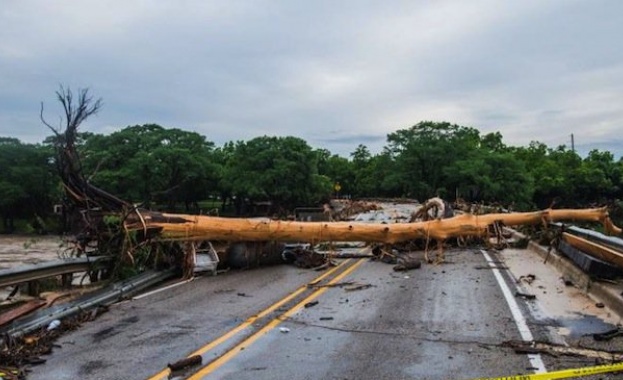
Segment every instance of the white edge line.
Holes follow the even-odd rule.
[[[131,298],[133,299],[131,300],[138,300],[142,298],[156,294],[162,291],[176,287],[180,285],[185,284],[194,280],[196,278],[194,277],[189,279],[171,284],[167,286],[160,288],[154,290]]]
[[[491,269],[500,287],[510,309],[512,315],[521,337],[524,342],[532,342],[534,338],[520,309],[512,293],[501,274],[500,270],[496,267],[494,262],[486,251],[481,249],[481,251]],[[540,354],[527,354],[528,358],[536,373],[545,373],[546,369],[545,365]]]

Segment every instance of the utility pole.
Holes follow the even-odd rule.
[[[575,153],[574,139],[574,135],[572,132],[571,137],[571,148],[574,153]]]

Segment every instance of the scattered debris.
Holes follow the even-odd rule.
[[[412,223],[418,221],[427,221],[435,219],[441,219],[450,218],[455,215],[454,211],[451,205],[446,201],[438,197],[433,197],[435,198],[428,199],[416,212],[412,213],[408,223]]]
[[[515,295],[515,297],[521,297],[525,299],[530,300],[536,299],[536,295],[523,293],[519,292],[516,292]]]
[[[16,368],[10,367],[0,366],[0,378],[7,380],[14,380],[21,379],[25,378],[25,374],[23,372]]]
[[[71,292],[57,293],[59,292],[52,292],[50,293],[45,295],[45,297],[46,307],[50,307],[58,301],[67,298],[72,297],[72,296]],[[45,293],[43,293],[39,296],[43,297]]]
[[[308,243],[307,245],[293,245],[290,247],[286,246],[286,247],[281,254],[281,256],[285,262],[290,263],[300,268],[326,268],[329,264],[328,256],[317,252],[310,248]]]
[[[524,275],[520,276],[517,280],[517,283],[524,282],[530,285],[536,280],[536,276],[533,274],[527,274],[529,275]]]
[[[60,347],[53,342],[64,333],[77,329],[83,322],[89,320],[90,316],[90,312],[83,312],[73,317],[65,318],[57,325],[54,329],[49,329],[45,326],[41,327],[29,334],[22,337],[13,337],[9,335],[4,335],[0,341],[0,362],[2,366],[15,367],[19,374],[13,377],[4,375],[4,379],[22,379],[26,377],[21,370],[26,365],[42,364],[45,361],[39,356],[51,354],[54,347]],[[0,367],[6,373],[5,367]]]
[[[563,355],[568,356],[575,356],[599,359],[608,362],[620,361],[623,357],[623,351],[612,351],[573,347],[544,342],[507,341],[502,344],[502,346],[513,348],[515,353],[522,354],[546,354],[555,357]]]
[[[395,271],[406,271],[412,269],[417,269],[421,268],[421,261],[419,260],[406,260],[402,258],[398,258],[398,264],[393,267],[394,272]]]
[[[375,287],[375,285],[369,284],[358,284],[360,285],[349,286],[344,288],[345,291],[354,291],[367,289],[373,287]]]
[[[352,281],[344,281],[346,282],[333,283],[323,284],[311,283],[307,285],[310,288],[332,287],[342,287],[352,285],[356,283]]]
[[[32,300],[19,306],[4,313],[0,314],[0,326],[4,325],[14,320],[35,310],[45,305],[47,302],[40,300]]]
[[[330,254],[331,259],[332,258],[347,259],[347,258],[351,259],[362,258],[375,258],[376,256],[372,254],[362,253],[341,252],[340,252]]]
[[[306,303],[304,306],[305,308],[309,308],[314,306],[318,304],[320,302],[318,301],[313,301]]]
[[[227,288],[225,289],[218,289],[213,291],[213,293],[217,294],[224,293],[230,293],[235,291],[235,289]]]
[[[195,355],[181,360],[174,363],[170,363],[166,366],[172,371],[178,371],[188,367],[193,366],[200,365],[202,362],[202,357],[199,355]]]
[[[61,321],[57,319],[52,321],[51,321],[47,327],[47,330],[50,331],[56,329],[61,325]]]
[[[602,333],[596,333],[592,335],[595,341],[607,341],[613,339],[614,337],[621,336],[623,335],[623,328],[619,327]]]

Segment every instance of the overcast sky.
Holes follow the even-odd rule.
[[[385,145],[387,134],[425,120],[445,121],[478,128],[483,133],[500,131],[508,145],[526,145],[534,139],[553,147],[570,144],[572,132],[580,152],[595,148],[612,151],[617,158],[623,154],[623,1],[576,0],[338,1],[212,1],[196,0],[90,1],[2,0],[0,8],[0,136],[16,137],[25,142],[40,142],[51,133],[39,121],[40,102],[44,101],[47,120],[57,124],[61,110],[54,94],[61,83],[75,90],[88,87],[94,96],[104,98],[102,111],[83,125],[83,130],[106,134],[130,125],[152,123],[199,132],[218,145],[233,140],[247,140],[261,135],[302,137],[312,146],[346,156],[359,144],[365,144],[376,154]]]

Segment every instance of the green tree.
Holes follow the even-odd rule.
[[[575,167],[571,174],[571,180],[575,194],[575,199],[582,204],[591,203],[603,204],[617,195],[618,191],[618,183],[620,183],[620,170],[614,160],[614,156],[609,152],[604,152],[597,150],[592,150],[579,166]]]
[[[394,181],[402,184],[407,197],[415,197],[421,200],[437,195],[444,197],[452,196],[453,189],[447,188],[446,174],[444,169],[458,160],[464,160],[469,158],[469,153],[480,147],[480,135],[478,130],[470,127],[464,127],[444,122],[434,122],[426,121],[419,123],[408,129],[399,130],[387,136],[388,144],[386,150],[394,159],[396,163],[395,167],[396,173]]]
[[[166,129],[156,124],[147,124],[128,127],[107,136],[101,135],[93,135],[86,139],[83,150],[83,159],[86,172],[91,173],[92,181],[100,187],[125,199],[143,203],[148,206],[154,201],[166,205],[170,210],[179,202],[183,202],[187,211],[197,210],[199,201],[207,198],[210,193],[216,192],[220,171],[213,158],[214,144],[198,133],[185,131],[178,129]]]
[[[331,152],[325,149],[315,150],[318,158],[318,173],[328,178],[331,183],[335,184],[339,183],[341,187],[340,194],[345,195],[353,194],[356,190],[355,179],[355,171],[352,162],[347,159],[336,154],[331,154]]]
[[[275,137],[261,136],[248,141],[238,143],[225,171],[225,182],[231,186],[232,192],[236,196],[237,212],[242,213],[244,204],[252,204],[257,201],[271,201],[271,211],[280,213],[298,206],[317,203],[328,196],[331,192],[332,184],[328,178],[318,174],[317,165],[317,155],[304,140],[294,137]]]
[[[526,171],[533,179],[534,186],[533,203],[539,208],[544,208],[556,204],[559,206],[570,206],[569,201],[573,199],[574,195],[574,187],[572,183],[570,173],[581,165],[581,159],[575,152],[568,150],[563,145],[555,149],[548,148],[545,144],[536,141],[532,141],[527,147],[516,147],[511,150],[516,158],[523,162]]]
[[[0,184],[0,215],[2,216],[4,232],[10,233],[15,230],[15,219],[20,218],[40,222],[42,218],[51,213],[53,204],[58,198],[58,185],[53,164],[53,152],[47,147],[36,144],[24,144],[14,138],[0,137]]]

